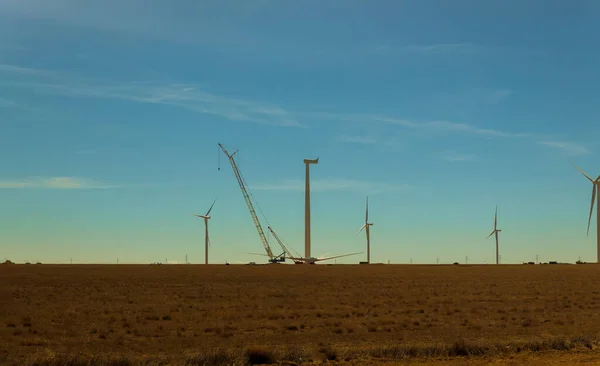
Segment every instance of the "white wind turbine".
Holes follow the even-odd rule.
[[[494,229],[486,239],[490,237],[495,234],[496,248],[496,263],[498,266],[499,262],[499,240],[498,233],[502,231],[501,230],[497,228],[497,205],[496,207],[494,219]]]
[[[588,221],[587,234],[588,236],[590,227],[592,214],[594,207],[595,200],[597,200],[598,207],[600,207],[600,175],[594,180],[574,164],[570,162],[573,166],[583,174],[592,184],[592,193],[590,209]],[[596,221],[597,231],[597,262],[600,263],[600,216],[597,210],[596,215],[597,223]]]
[[[358,235],[364,228],[366,233],[367,247],[367,263],[371,264],[370,263],[370,226],[373,226],[373,223],[369,223],[368,220],[368,198],[367,196],[366,203],[366,214],[365,223],[359,230],[357,234]]]
[[[208,264],[208,249],[210,245],[208,226],[208,220],[211,218],[210,213],[216,201],[216,198],[205,215],[201,215],[195,214],[193,215],[201,218],[204,219],[205,227],[205,264]]]

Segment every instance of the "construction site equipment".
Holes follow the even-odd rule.
[[[363,253],[352,253],[329,257],[323,257],[319,258],[311,257],[303,257],[291,247],[286,245],[283,241],[273,230],[269,224],[268,228],[271,233],[275,239],[285,252],[281,255],[287,255],[287,258],[292,260],[295,264],[316,264],[317,262],[330,260],[332,259],[354,255],[361,254]],[[248,253],[251,254],[256,254],[254,253]]]
[[[273,230],[270,225],[268,228],[271,233],[275,239],[284,251],[284,255],[287,254],[288,258],[290,258],[297,264],[301,264],[305,262],[301,259],[301,255],[292,248],[294,252],[294,253],[289,249],[279,237]]]
[[[258,232],[260,239],[269,258],[269,263],[276,263],[285,262],[285,253],[278,256],[273,255],[272,251],[269,245],[261,224],[255,210],[249,193],[246,187],[246,183],[242,175],[234,158],[235,154],[240,150],[236,150],[231,155],[221,143],[218,143],[218,145],[227,157],[231,165],[243,195],[254,224]]]

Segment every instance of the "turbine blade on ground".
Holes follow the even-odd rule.
[[[593,184],[592,187],[593,188],[591,202],[589,215],[588,222],[587,231],[587,235],[589,235],[589,230],[591,221],[592,213],[594,208],[596,193],[597,188],[595,184]]]
[[[329,260],[331,259],[343,257],[355,255],[361,254],[364,252],[359,252],[355,253],[346,254],[335,256],[323,258],[317,258],[316,261],[320,261]]]
[[[267,254],[253,253],[247,253],[245,254],[256,255],[264,256],[268,257],[268,256]]]

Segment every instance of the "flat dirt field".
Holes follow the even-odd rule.
[[[600,265],[574,265],[429,266],[421,265],[259,265],[33,265],[0,265],[0,364],[173,364],[206,365],[256,363],[318,364],[328,362],[362,365],[367,364],[428,363],[456,364],[519,363],[549,364],[600,361],[596,340],[600,334]]]

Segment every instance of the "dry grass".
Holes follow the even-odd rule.
[[[480,357],[503,357],[511,353],[594,348],[600,319],[600,290],[596,285],[600,279],[600,265],[493,266],[349,266],[272,266],[118,265],[94,266],[90,265],[38,266],[10,265],[0,267],[0,363],[14,363],[48,365],[155,365],[172,363],[194,365],[273,363],[296,364],[326,360],[349,361],[360,359],[396,360],[417,358]]]

